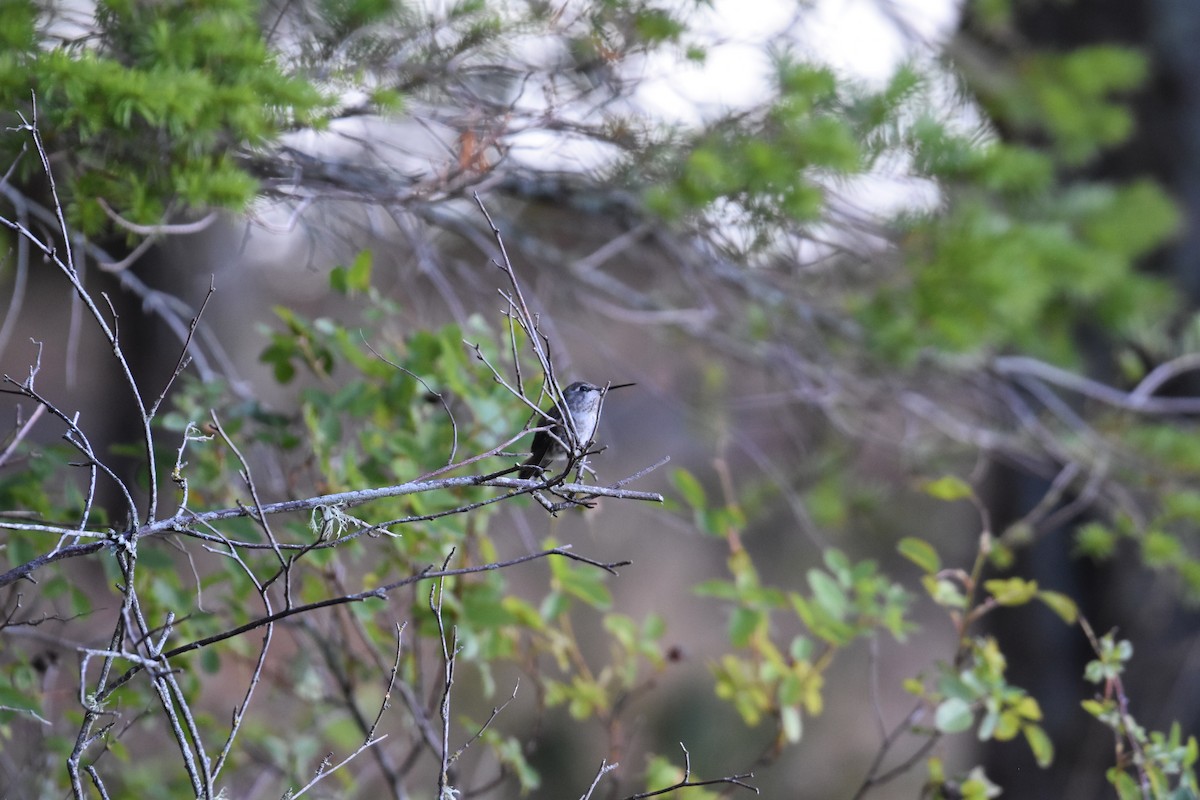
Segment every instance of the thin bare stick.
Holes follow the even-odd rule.
[[[1200,412],[1200,397],[1154,397],[1151,393],[1159,388],[1161,384],[1175,375],[1196,368],[1192,362],[1193,357],[1200,365],[1200,356],[1189,356],[1176,366],[1157,374],[1153,373],[1144,380],[1145,385],[1130,392],[1125,392],[1108,385],[1030,357],[1020,356],[1007,356],[994,359],[993,368],[1001,375],[1029,375],[1116,408],[1148,415],[1194,414]]]
[[[581,796],[580,800],[590,800],[601,779],[610,772],[618,768],[620,763],[613,763],[609,764],[606,760],[602,760],[601,765],[596,774],[588,790]]]
[[[543,482],[500,477],[488,479],[485,475],[413,482],[375,489],[357,490],[263,505],[257,512],[266,515],[312,510],[324,506],[356,506],[373,500],[441,489],[470,486],[490,486],[520,490],[519,493],[542,487]],[[185,510],[171,517],[138,527],[132,533],[133,540],[183,531],[204,538],[194,530],[194,526],[230,519],[251,516],[250,510],[243,506],[198,513]],[[61,560],[88,555],[104,548],[106,541],[95,541],[68,546],[43,555],[15,567],[0,575],[0,588],[27,577],[43,567]],[[665,502],[661,494],[581,484],[563,484],[558,487],[563,492],[575,492],[596,497],[609,497],[660,503]],[[280,549],[306,549],[315,545],[288,545],[279,543]],[[261,543],[233,542],[238,546],[255,547],[272,547]],[[19,523],[10,523],[0,520],[0,529],[19,527]],[[111,535],[103,531],[92,531],[99,538]]]
[[[715,779],[699,781],[691,781],[691,775],[690,754],[681,741],[679,744],[684,754],[685,760],[684,777],[676,783],[663,789],[626,796],[625,800],[641,800],[670,793],[685,788],[697,787],[724,784],[743,788],[759,794],[759,789],[745,782],[745,779],[754,778],[753,773],[743,773]]]
[[[27,419],[20,423],[2,452],[0,452],[0,466],[4,465],[13,454],[21,442],[36,423],[39,418],[45,413],[46,407],[40,404],[35,406],[33,411]]]
[[[233,711],[229,733],[212,770],[214,778],[220,773],[230,754],[234,743],[262,674],[273,637],[274,624],[266,625],[256,661],[241,701]],[[271,614],[273,607],[267,589],[257,578],[238,552],[231,544],[224,555],[234,560],[251,581],[259,595],[267,615]]]
[[[154,225],[143,225],[127,220],[112,209],[110,205],[102,198],[96,198],[97,202],[112,221],[129,232],[144,236],[191,234],[200,232],[208,228],[219,217],[216,211],[211,212],[195,222],[187,223],[165,223]]]
[[[241,466],[240,474],[250,493],[254,504],[254,514],[246,514],[263,529],[282,569],[286,571],[288,564],[280,549],[278,540],[271,526],[268,514],[264,513],[264,509],[248,463],[241,451],[226,433],[214,409],[210,409],[210,415],[215,429],[225,443],[234,454]]]
[[[162,658],[169,659],[246,633],[269,624],[300,614],[308,613],[317,609],[384,598],[397,589],[423,581],[458,575],[474,574],[504,569],[520,564],[553,556],[564,557],[602,569],[615,575],[618,567],[629,565],[629,561],[602,562],[572,553],[569,545],[562,546],[520,556],[501,562],[496,562],[470,567],[436,570],[430,566],[408,577],[369,590],[327,599],[283,610],[175,648],[162,654]],[[135,667],[107,685],[98,697],[98,703],[141,671],[141,667]]]
[[[94,300],[82,284],[79,273],[75,270],[72,247],[72,233],[66,222],[49,158],[38,129],[36,95],[32,95],[32,124],[21,115],[22,129],[29,132],[49,185],[56,219],[66,257],[65,261],[58,257],[57,250],[37,237],[23,225],[0,216],[0,222],[27,239],[57,265],[71,283],[77,295],[89,310],[108,342],[126,385],[132,395],[141,418],[142,441],[148,474],[149,497],[145,519],[152,522],[156,514],[158,495],[158,476],[152,428],[152,417],[147,412],[147,407],[121,347],[115,323],[110,327]],[[131,518],[136,522],[139,518],[134,507]]]
[[[199,309],[189,325],[187,334],[182,346],[179,358],[173,372],[160,393],[147,412],[149,416],[154,417],[158,409],[174,382],[188,365],[190,359],[188,353],[201,318],[209,301],[215,292],[215,276],[210,275],[210,285],[202,302]]]
[[[4,352],[20,317],[21,309],[25,299],[27,280],[29,272],[29,241],[24,237],[17,237],[17,245],[12,290],[7,310],[0,325],[0,355]],[[28,212],[23,197],[16,193],[5,192],[13,203],[18,218],[23,224],[28,225],[27,216]],[[0,182],[0,186],[7,188],[8,173]],[[10,171],[15,167],[20,158],[13,161]]]
[[[395,369],[403,372],[418,381],[430,395],[434,396],[440,402],[450,421],[452,428],[452,445],[450,454],[447,461],[447,466],[453,465],[458,446],[458,429],[454,416],[442,394],[432,389],[425,380],[415,373],[383,356],[377,351],[362,337],[363,343],[377,358]]]
[[[450,640],[447,636],[442,611],[442,601],[444,589],[444,577],[431,586],[429,598],[429,606],[436,619],[442,651],[444,675],[440,705],[440,717],[442,722],[440,748],[440,768],[438,776],[438,798],[457,794],[450,784],[449,770],[451,761],[449,748],[451,691],[454,683],[455,669],[458,651],[456,631]],[[443,570],[447,567],[450,556],[443,564]]]
[[[302,787],[289,797],[298,798],[319,782],[335,772],[366,751],[388,738],[388,733],[376,737],[375,732],[385,712],[390,705],[391,696],[400,666],[403,625],[397,624],[395,655],[378,711],[361,745],[342,760],[328,769],[320,769],[308,784]]]

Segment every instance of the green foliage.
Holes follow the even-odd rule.
[[[324,28],[331,40],[345,39],[354,33],[368,26],[381,22],[397,10],[393,0],[322,0],[316,4],[316,10],[324,24]]]
[[[728,636],[733,649],[712,665],[718,696],[733,705],[748,726],[774,720],[780,745],[802,739],[804,718],[820,715],[825,705],[825,678],[843,650],[856,639],[886,629],[902,641],[912,624],[906,620],[908,600],[904,589],[880,575],[872,562],[853,563],[837,550],[825,550],[825,568],[807,570],[807,592],[764,586],[736,527],[711,531],[730,541],[729,579],[705,581],[696,587],[699,595],[719,600],[728,607]],[[897,550],[922,571],[921,580],[931,598],[946,610],[961,638],[952,658],[937,661],[930,675],[911,678],[904,685],[929,708],[934,732],[947,735],[971,732],[982,742],[1022,739],[1040,767],[1052,763],[1056,747],[1042,726],[1042,710],[1036,699],[1007,679],[1007,659],[995,638],[970,631],[988,613],[1039,601],[1068,625],[1081,623],[1075,601],[1021,576],[980,578],[992,545],[985,533],[971,571],[947,569],[935,547],[921,538],[902,538]],[[1169,797],[1172,779],[1188,791],[1197,750],[1194,740],[1184,741],[1177,727],[1166,735],[1141,733],[1112,701],[1090,701],[1084,706],[1104,723],[1141,744],[1130,751],[1149,755],[1115,767],[1109,777],[1120,793],[1137,784],[1129,773],[1135,768],[1154,786],[1153,797]],[[996,797],[1000,790],[977,767],[955,781],[946,777],[939,758],[929,758],[931,796]],[[1132,653],[1128,643],[1116,644],[1106,636],[1086,674],[1087,680],[1112,685]],[[683,505],[701,525],[715,516],[703,484],[692,475],[678,470],[673,478]],[[926,493],[949,502],[974,496],[971,485],[951,474],[923,484]],[[805,632],[779,642],[777,628],[794,628],[798,621]],[[1183,497],[1173,506],[1184,515],[1194,504]]]
[[[990,781],[981,767],[973,767],[961,781],[950,781],[946,779],[940,758],[929,758],[929,779],[926,785],[926,791],[932,800],[951,800],[951,798],[962,798],[962,800],[984,800],[1001,796],[1002,789]]]
[[[337,266],[330,273],[330,284],[332,289],[342,295],[355,295],[367,292],[370,288],[370,282],[372,267],[372,255],[370,250],[364,250],[358,255],[350,266]]]
[[[878,346],[895,357],[911,358],[923,347],[966,353],[1011,345],[1053,361],[1074,360],[1073,332],[1083,319],[1125,335],[1147,327],[1171,308],[1172,300],[1165,284],[1134,271],[1135,261],[1163,241],[1175,228],[1179,216],[1161,189],[1142,183],[1121,188],[1084,184],[1046,191],[1042,174],[1007,173],[1007,160],[997,159],[985,165],[975,165],[965,174],[942,174],[942,180],[964,181],[955,202],[945,214],[915,218],[908,231],[912,281],[871,296],[863,305],[861,319],[875,333]],[[990,180],[1002,186],[1011,182],[1030,194],[998,202],[996,195],[979,188]],[[928,145],[936,149],[946,146],[941,141]]]
[[[670,508],[685,508],[691,511],[694,524],[701,531],[711,536],[722,537],[743,527],[746,523],[746,516],[739,504],[731,503],[718,506],[709,503],[703,486],[696,477],[684,469],[675,469],[671,475],[672,485],[681,496],[681,503],[677,503],[673,500],[667,500]]]
[[[941,568],[941,560],[933,546],[921,539],[914,537],[906,537],[898,543],[898,552],[919,567],[927,574],[931,574],[939,572]]]
[[[1107,527],[1101,524],[1093,522],[1079,527],[1075,532],[1075,550],[1078,555],[1098,559],[1111,557],[1115,553],[1116,541],[1116,535]]]
[[[845,175],[860,171],[864,158],[860,142],[864,139],[850,110],[859,99],[845,97],[837,79],[829,69],[799,62],[785,54],[777,61],[778,98],[755,124],[718,126],[699,137],[687,151],[681,163],[671,165],[673,176],[648,190],[647,201],[652,210],[671,219],[713,208],[731,206],[740,209],[759,236],[751,247],[757,249],[766,244],[774,225],[815,222],[825,209],[825,192],[816,178],[822,175]],[[886,94],[873,97],[876,116],[886,113],[877,108],[889,104]]]
[[[731,703],[749,726],[770,718],[776,722],[781,743],[794,743],[802,739],[804,715],[817,716],[824,710],[824,677],[842,651],[856,640],[886,631],[901,642],[914,627],[907,615],[910,598],[905,590],[882,574],[873,560],[854,563],[834,548],[824,552],[825,568],[812,568],[806,573],[807,592],[764,586],[748,552],[739,546],[739,526],[725,525],[710,531],[731,541],[731,553],[727,562],[730,578],[705,581],[694,587],[698,595],[719,600],[728,608],[728,635],[731,646],[741,653],[727,653],[713,666],[717,696]],[[695,519],[704,522],[719,517],[724,523],[738,516],[707,507],[703,490],[693,476],[679,469],[674,479]],[[798,622],[806,633],[780,638],[777,628],[794,628]]]
[[[1125,336],[1161,318],[1173,303],[1165,287],[1133,269],[1136,261],[1162,243],[1178,227],[1179,215],[1161,187],[1142,181],[1121,185],[1062,180],[1061,170],[1095,158],[1103,149],[1123,142],[1132,131],[1130,111],[1116,94],[1136,88],[1145,77],[1144,59],[1132,50],[1095,46],[1064,53],[1034,53],[1024,60],[1022,68],[999,82],[982,75],[974,85],[999,124],[1050,135],[1050,148],[1022,143],[1021,136],[981,143],[974,132],[957,132],[952,125],[925,115],[905,133],[917,172],[935,180],[948,201],[935,213],[914,216],[904,228],[912,280],[866,299],[863,318],[886,353],[908,359],[923,348],[965,353],[1012,346],[1062,363],[1075,360],[1073,332],[1082,321]]]
[[[1040,590],[1036,582],[1017,577],[980,581],[980,573],[985,561],[985,549],[981,549],[971,573],[943,569],[937,551],[925,541],[908,536],[899,543],[898,551],[923,570],[922,582],[933,601],[946,609],[960,634],[960,644],[952,662],[939,664],[936,678],[930,683],[915,678],[905,682],[908,689],[934,708],[934,727],[947,735],[975,729],[979,740],[1008,741],[1022,735],[1039,765],[1045,767],[1053,761],[1053,744],[1039,723],[1043,714],[1036,700],[1019,687],[1011,685],[1006,678],[1007,661],[994,637],[969,635],[969,627],[986,614],[998,608],[1024,605],[1036,599],[1043,602],[1069,625],[1078,619],[1074,603],[1062,593]],[[970,487],[964,484],[950,498],[970,492]]]
[[[990,118],[1007,130],[1008,138],[1038,141],[1067,165],[1078,166],[1096,157],[1103,149],[1126,140],[1134,126],[1132,110],[1127,103],[1129,96],[1143,85],[1149,72],[1146,55],[1130,47],[1106,43],[1061,50],[1026,50],[1006,53],[1009,66],[998,74],[992,70],[996,63],[990,58],[983,64],[964,63],[965,77]],[[1009,0],[975,0],[970,9],[973,24],[994,42],[1012,43],[1020,37],[1013,24],[1018,5]]]
[[[1125,665],[1133,656],[1133,648],[1131,643],[1124,640],[1116,641],[1111,632],[1099,640],[1100,647],[1097,659],[1089,662],[1085,670],[1085,678],[1092,683],[1104,683],[1112,681],[1120,677],[1124,671]]]
[[[157,224],[169,213],[213,207],[242,208],[256,195],[257,182],[236,159],[238,153],[267,144],[286,126],[316,122],[326,103],[308,82],[285,74],[267,49],[257,23],[258,4],[247,0],[204,2],[181,0],[150,4],[121,0],[98,3],[95,16],[100,35],[86,43],[64,41],[50,47],[49,18],[32,3],[6,3],[0,19],[0,113],[22,110],[27,120],[33,118],[32,95],[36,95],[38,125],[55,166],[56,181],[74,223],[91,235],[111,224],[101,202],[134,223]],[[11,162],[19,137],[5,137],[0,143],[0,157]],[[21,164],[28,177],[40,168],[35,158]]]
[[[1036,53],[1026,59],[1012,84],[985,98],[996,117],[1025,131],[1047,134],[1054,150],[1069,164],[1078,164],[1095,157],[1103,148],[1125,141],[1133,130],[1133,117],[1122,95],[1141,86],[1147,74],[1145,59],[1141,54],[1124,47],[1104,45],[1076,48],[1066,53]]]
[[[970,499],[974,497],[974,491],[967,482],[955,475],[947,475],[937,479],[929,481],[923,486],[924,491],[932,497],[945,501],[951,501],[963,499]]]
[[[34,448],[26,445],[19,450],[21,469],[7,470],[0,474],[0,507],[28,509],[29,513],[46,518],[54,518],[60,515],[79,514],[82,510],[82,500],[75,481],[64,480],[63,469],[72,459],[73,451],[61,445]],[[26,553],[10,553],[12,566],[24,561],[16,561]],[[21,548],[26,546],[19,539],[9,546]]]
[[[1162,423],[1120,419],[1110,427],[1116,437],[1138,457],[1125,476],[1130,484],[1151,492],[1143,518],[1136,523],[1119,514],[1108,520],[1088,522],[1075,532],[1074,549],[1080,555],[1099,560],[1110,559],[1122,553],[1133,551],[1147,567],[1171,577],[1185,601],[1193,604],[1200,600],[1200,543],[1195,535],[1200,518],[1200,492],[1197,488],[1197,479],[1200,475],[1200,439],[1186,422]]]
[[[685,8],[673,7],[650,0],[617,0],[610,2],[591,3],[581,7],[576,22],[569,27],[570,37],[568,41],[577,69],[590,74],[596,81],[606,66],[633,55],[652,51],[666,44],[678,45],[699,50],[702,46],[691,41]],[[535,12],[554,14],[553,7],[534,3],[531,9]]]
[[[937,729],[945,733],[960,733],[975,727],[978,739],[1005,741],[1024,736],[1039,765],[1046,767],[1053,759],[1053,746],[1039,723],[1043,715],[1038,703],[1023,690],[1008,683],[1005,678],[1006,661],[994,639],[986,637],[971,640],[960,668],[943,667],[932,689],[919,688],[920,695],[936,707],[934,722]]]
[[[1014,348],[1060,363],[1074,364],[1079,326],[1101,326],[1116,336],[1131,336],[1162,324],[1177,300],[1162,281],[1135,270],[1135,264],[1170,237],[1180,225],[1180,214],[1161,186],[1142,180],[1119,184],[1064,178],[1064,174],[1126,139],[1131,132],[1130,113],[1119,94],[1137,87],[1146,75],[1142,57],[1126,49],[1099,46],[1060,54],[1036,53],[994,99],[999,122],[1050,135],[1051,147],[964,128],[914,66],[901,67],[883,89],[865,90],[823,68],[786,55],[778,56],[775,99],[759,114],[720,122],[691,137],[680,156],[665,155],[639,172],[654,179],[646,194],[649,207],[669,220],[704,218],[737,231],[723,239],[735,254],[753,263],[772,256],[831,216],[829,190],[847,185],[866,189],[895,179],[895,162],[906,163],[901,176],[910,184],[923,180],[939,199],[921,209],[917,198],[893,216],[887,236],[907,268],[901,271],[870,264],[860,271],[845,263],[844,306],[862,326],[869,354],[888,364],[913,362],[921,353],[976,354]],[[744,321],[744,335],[755,341],[786,324],[794,306],[757,303]],[[794,270],[787,255],[776,266]]]
[[[313,319],[282,309],[262,355],[280,380],[303,384],[294,414],[268,414],[254,404],[222,402],[212,384],[190,383],[168,419],[170,429],[190,436],[184,473],[191,479],[192,506],[230,506],[246,500],[237,462],[220,441],[195,434],[209,407],[217,407],[222,429],[238,442],[289,443],[281,469],[293,463],[291,490],[302,495],[400,483],[445,464],[456,443],[459,453],[484,451],[509,437],[525,412],[464,353],[463,336],[476,339],[489,358],[499,362],[494,335],[480,320],[392,340],[377,331],[403,312],[371,287],[368,255],[331,272],[331,287],[362,304],[362,327],[325,318]],[[512,691],[494,675],[503,665],[535,671],[545,707],[564,707],[577,719],[613,720],[621,712],[620,701],[665,667],[663,618],[653,614],[638,619],[613,611],[608,573],[564,558],[548,561],[549,580],[541,596],[527,601],[512,592],[506,570],[444,579],[438,591],[445,627],[454,631],[459,674],[473,673],[487,696]],[[468,515],[443,513],[494,494],[494,488],[462,487],[374,501],[369,515],[374,519],[405,520],[361,536],[365,525],[342,508],[322,508],[306,519],[274,524],[274,535],[287,542],[341,541],[336,548],[311,552],[292,569],[294,602],[313,602],[348,591],[343,576],[354,575],[355,589],[380,585],[442,563],[453,550],[464,565],[499,560],[491,529],[499,505],[482,505]],[[394,650],[395,619],[410,619],[409,635],[431,640],[437,653],[440,633],[423,589],[405,607],[398,597],[352,608],[358,630],[379,653]],[[206,604],[220,596],[237,623],[259,616],[253,585],[236,562],[224,559],[204,581]],[[341,746],[337,727],[317,719],[315,706],[303,752],[280,750],[269,757],[276,768],[298,780],[310,768],[318,748]],[[158,569],[143,596],[148,615],[190,605],[187,570]],[[479,739],[528,791],[541,782],[515,736],[490,729]],[[585,614],[598,616],[611,647],[602,668],[591,670],[572,621]],[[327,667],[314,657],[297,661],[297,694],[310,680],[320,682]],[[211,633],[226,621],[202,615],[181,624],[179,634],[191,638]],[[402,648],[400,675],[409,681],[418,676],[424,644]],[[373,680],[373,661],[339,666],[357,680]],[[474,464],[481,473],[511,465],[511,456]],[[139,555],[147,563],[172,551],[144,544]],[[235,638],[230,649],[241,657],[253,656],[252,643]],[[268,549],[249,565],[265,570],[274,557]],[[252,542],[263,540],[255,525],[237,534]],[[453,422],[432,391],[451,401]],[[464,730],[478,729],[483,722],[462,717]],[[380,355],[363,348],[365,339]]]
[[[1200,791],[1195,770],[1200,748],[1194,735],[1184,739],[1178,723],[1173,723],[1167,734],[1157,731],[1147,732],[1129,712],[1121,678],[1134,652],[1129,641],[1116,640],[1111,632],[1098,639],[1092,638],[1097,657],[1086,666],[1085,675],[1086,680],[1104,687],[1103,695],[1082,702],[1085,710],[1113,732],[1116,743],[1117,762],[1106,774],[1121,800],[1146,797],[1170,799],[1196,797]]]
[[[1080,619],[1075,603],[1063,594],[1039,589],[1036,582],[1018,577],[986,580],[976,590],[986,551],[982,549],[971,574],[944,570],[935,549],[921,539],[905,538],[899,545],[899,552],[922,569],[925,587],[935,602],[946,608],[963,638],[952,665],[942,662],[933,681],[909,679],[906,688],[934,708],[934,728],[947,735],[975,729],[978,739],[1005,741],[1022,735],[1039,765],[1046,766],[1053,760],[1054,746],[1040,723],[1042,712],[1035,699],[1005,679],[1007,660],[992,637],[967,637],[968,626],[995,609],[1039,600],[1069,624],[1079,623],[1095,646],[1097,658],[1087,665],[1083,678],[1103,687],[1103,696],[1082,703],[1085,710],[1114,732],[1117,742],[1117,763],[1106,774],[1121,798],[1159,798],[1192,797],[1196,794],[1195,764],[1200,753],[1195,737],[1184,739],[1177,723],[1166,733],[1146,732],[1129,713],[1121,679],[1134,650],[1128,641],[1117,641],[1111,633],[1096,640],[1086,622]],[[945,778],[939,759],[929,759],[930,785],[940,794],[955,789],[965,796],[967,781],[955,785]],[[1096,540],[1098,528],[1084,538]]]

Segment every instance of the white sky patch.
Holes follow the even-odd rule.
[[[647,112],[671,122],[698,125],[730,111],[752,107],[768,100],[771,90],[770,42],[788,46],[804,57],[877,88],[885,84],[899,64],[923,48],[928,51],[952,32],[959,16],[957,0],[818,0],[812,4],[783,0],[714,0],[711,7],[699,9],[692,20],[691,39],[706,43],[707,57],[703,65],[682,61],[671,55],[657,55],[647,63],[636,102]]]
[[[644,81],[637,94],[637,100],[644,108],[671,121],[697,125],[729,111],[758,105],[769,98],[772,66],[765,44],[783,35],[796,24],[799,15],[808,13],[784,0],[748,3],[743,0],[714,0],[712,7],[698,9],[693,19],[688,38],[702,43],[706,50],[704,63],[681,61],[666,53],[653,57],[646,66]]]
[[[815,4],[807,25],[812,40],[800,44],[808,47],[814,58],[838,70],[864,79],[871,85],[881,86],[887,81],[896,67],[913,53],[914,48],[935,46],[953,31],[959,16],[958,4],[949,0],[821,0]]]

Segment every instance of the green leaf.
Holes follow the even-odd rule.
[[[997,711],[993,709],[984,714],[977,731],[977,738],[981,741],[986,741],[995,737],[997,728],[1001,721],[1001,714]]]
[[[1132,776],[1116,767],[1107,770],[1107,777],[1117,791],[1120,800],[1143,800],[1144,795],[1138,783]]]
[[[824,554],[824,560],[828,568],[840,583],[849,585],[852,581],[853,566],[845,554],[839,550],[832,548],[828,548]],[[872,562],[862,562],[866,565]]]
[[[369,289],[373,260],[372,251],[363,249],[355,258],[349,270],[349,285],[353,288],[363,292]]]
[[[347,267],[341,266],[336,266],[330,271],[329,280],[331,289],[340,294],[346,295],[350,293],[349,279]]]
[[[574,596],[594,607],[600,609],[609,609],[612,604],[612,597],[610,592],[599,577],[585,576],[577,570],[570,580],[565,581],[562,588],[565,592]]]
[[[1096,522],[1090,522],[1077,529],[1074,536],[1074,550],[1075,554],[1095,559],[1105,559],[1111,557],[1115,551],[1117,538],[1115,533],[1106,526]]]
[[[995,739],[999,741],[1007,741],[1013,739],[1021,729],[1021,725],[1019,716],[1011,711],[1005,711],[1000,713],[993,734]]]
[[[793,661],[798,662],[806,661],[810,660],[813,650],[813,642],[807,637],[802,635],[794,637],[788,650],[789,655]]]
[[[991,594],[998,604],[1006,606],[1013,606],[1025,604],[1035,597],[1038,593],[1037,583],[1018,578],[988,580],[984,582],[985,589]]]
[[[1037,593],[1037,598],[1045,604],[1065,622],[1069,625],[1073,625],[1078,620],[1078,609],[1073,599],[1066,595],[1054,591],[1042,590]]]
[[[487,735],[493,733],[488,730],[485,734],[485,740],[490,742],[499,761],[516,775],[523,794],[540,786],[540,776],[529,764],[525,757],[523,742],[515,737],[502,739],[497,742]]]
[[[762,613],[751,609],[743,608],[736,608],[731,617],[729,627],[729,634],[730,642],[736,647],[746,647],[764,619]]]
[[[954,609],[965,610],[969,602],[956,583],[947,579],[936,579],[931,575],[927,575],[922,578],[922,584],[932,599],[941,606]]]
[[[571,604],[569,599],[563,591],[553,591],[546,595],[539,607],[539,613],[543,620],[548,621],[558,620],[569,609]]]
[[[738,591],[736,586],[728,580],[720,579],[711,579],[697,584],[693,587],[693,591],[696,595],[704,597],[712,597],[724,600],[736,600],[738,596]]]
[[[1054,750],[1053,744],[1049,737],[1040,726],[1031,724],[1023,727],[1022,731],[1039,766],[1046,769],[1053,762]]]
[[[1141,543],[1143,558],[1148,566],[1155,567],[1164,567],[1171,566],[1179,562],[1183,556],[1183,545],[1179,538],[1169,532],[1157,530],[1149,530],[1144,536]]]
[[[647,791],[658,791],[677,783],[682,776],[680,770],[666,758],[656,755],[649,758],[644,774],[645,787]]]
[[[969,484],[956,476],[949,475],[927,482],[921,487],[925,493],[937,499],[945,501],[954,501],[974,497],[974,491]]]
[[[218,672],[220,668],[220,654],[216,647],[206,647],[202,652],[200,658],[200,663],[203,670],[210,674],[214,674]]]
[[[1000,788],[989,780],[981,767],[974,767],[968,774],[967,779],[962,782],[960,789],[962,800],[989,800],[1000,796],[1002,792]]]
[[[974,714],[970,704],[964,700],[952,697],[945,700],[937,707],[934,720],[936,728],[943,733],[958,733],[969,729],[974,721]]]
[[[1013,710],[1022,720],[1029,721],[1040,721],[1043,716],[1040,706],[1036,699],[1031,696],[1024,696],[1014,704]]]
[[[847,613],[849,604],[845,593],[835,580],[826,573],[817,569],[813,569],[808,572],[808,581],[814,593],[814,598],[820,607],[837,620],[843,620]]]
[[[938,572],[941,568],[941,561],[935,548],[927,542],[921,539],[913,537],[906,537],[899,542],[897,548],[899,553],[922,569],[925,573],[930,574]]]
[[[703,510],[707,506],[705,491],[699,481],[687,470],[681,468],[675,470],[671,477],[676,489],[682,497],[686,505],[695,510]]]

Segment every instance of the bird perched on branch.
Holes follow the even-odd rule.
[[[562,401],[546,412],[551,421],[542,420],[551,427],[536,433],[532,444],[530,457],[523,464],[519,474],[520,479],[530,479],[539,477],[549,465],[558,460],[567,458],[570,450],[579,455],[593,439],[598,425],[601,402],[606,392],[635,384],[629,383],[603,387],[585,382],[573,382],[562,391]],[[565,407],[569,412],[572,425],[564,426],[562,422],[561,407]]]

